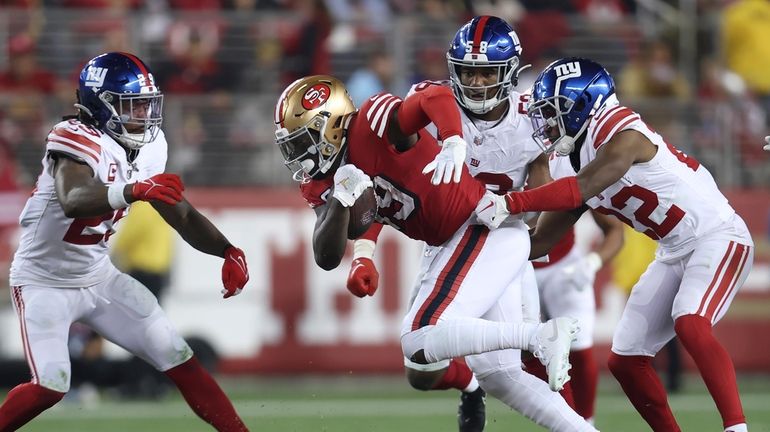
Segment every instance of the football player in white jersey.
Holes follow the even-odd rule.
[[[529,211],[543,211],[532,239],[532,257],[542,255],[587,207],[615,217],[659,242],[656,257],[633,289],[613,338],[609,367],[637,410],[655,431],[680,431],[679,427],[667,402],[667,395],[651,364],[658,351],[676,334],[694,360],[722,418],[724,431],[741,432],[747,429],[730,355],[712,334],[712,326],[722,318],[750,272],[754,254],[753,241],[745,224],[730,205],[705,167],[667,142],[643,122],[638,114],[619,104],[612,78],[602,66],[588,59],[569,58],[555,61],[543,71],[535,82],[529,112],[535,131],[534,137],[548,153],[568,157],[578,175],[565,177],[530,191],[509,193],[505,196],[486,195],[492,206],[476,215],[492,229],[509,215]]]
[[[70,388],[71,372],[67,342],[70,325],[75,322],[84,323],[108,339],[162,371],[174,382],[195,413],[220,431],[243,431],[247,430],[227,397],[208,372],[201,366],[188,345],[178,333],[148,289],[113,266],[108,256],[107,241],[133,201],[148,201],[189,244],[202,252],[224,258],[222,273],[225,298],[238,294],[249,279],[244,253],[230,244],[222,233],[183,198],[183,183],[177,175],[164,173],[167,157],[167,144],[161,128],[163,98],[148,67],[133,54],[113,52],[94,57],[82,69],[79,80],[77,109],[79,113],[55,125],[48,135],[42,173],[20,217],[21,239],[11,267],[10,278],[13,303],[19,318],[25,354],[31,373],[31,381],[12,388],[0,409],[0,431],[15,431],[61,399]]]
[[[548,158],[531,138],[532,128],[526,113],[527,96],[514,91],[518,73],[521,48],[517,35],[504,20],[491,16],[478,16],[462,26],[451,43],[447,56],[451,80],[442,82],[422,82],[412,87],[410,94],[423,91],[433,86],[450,86],[461,109],[463,136],[468,145],[464,161],[472,176],[486,183],[487,189],[500,193],[523,189],[525,185],[538,186],[550,181]],[[491,388],[497,398],[503,392],[503,400],[540,424],[560,430],[577,430],[582,426],[575,424],[557,424],[575,414],[565,400],[549,394],[549,389],[532,376],[523,372],[518,352],[507,352],[497,362],[506,365],[504,370],[496,369],[496,365],[470,360],[475,372],[463,361],[456,359],[421,365],[404,358],[407,379],[414,388],[420,390],[434,390],[456,388],[461,391],[461,402],[458,408],[458,426],[460,432],[483,431],[485,424],[485,389]],[[373,259],[376,238],[382,225],[373,228],[354,244],[354,257],[347,283],[348,289],[357,296],[373,295],[377,287],[378,275]],[[521,295],[534,299],[525,306],[535,306],[530,310],[525,310],[525,318],[539,323],[539,302],[532,264],[524,263],[527,280],[521,290],[534,290]],[[539,376],[547,381],[545,369],[537,359],[530,356],[526,368],[542,370]],[[434,185],[442,181],[442,169],[437,169],[432,176]],[[431,124],[428,128],[434,136],[438,135],[435,127]],[[562,393],[571,400],[569,386]],[[474,373],[483,381],[481,387]],[[498,377],[507,373],[505,380]]]

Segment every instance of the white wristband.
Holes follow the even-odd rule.
[[[125,200],[124,192],[126,184],[124,183],[114,183],[108,186],[108,201],[111,208],[116,209],[120,209],[128,207],[129,203]]]
[[[588,268],[595,273],[602,267],[603,263],[601,258],[598,253],[594,252],[590,252],[592,253],[587,254],[585,258],[585,262]]]
[[[373,259],[374,252],[375,248],[375,242],[371,240],[365,239],[359,239],[354,242],[354,252],[353,259],[364,258]]]

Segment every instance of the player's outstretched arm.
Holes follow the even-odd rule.
[[[54,163],[54,180],[57,197],[66,216],[72,218],[92,217],[103,215],[116,209],[125,208],[133,201],[159,201],[174,204],[181,200],[184,187],[179,177],[173,174],[160,174],[140,182],[126,184],[118,183],[106,185],[94,177],[92,169],[87,165],[61,153],[51,153]]]
[[[606,143],[600,147],[594,160],[581,169],[575,177],[565,177],[537,188],[521,192],[511,192],[505,196],[508,211],[512,214],[530,211],[560,211],[576,208],[593,196],[595,196],[620,179],[631,167],[634,163],[649,161],[656,154],[657,148],[642,134],[633,130],[627,130],[616,134]]]
[[[243,251],[233,246],[221,232],[213,224],[210,220],[201,214],[187,201],[183,199],[179,203],[172,205],[157,201],[152,202],[153,206],[168,224],[174,228],[182,237],[185,241],[199,251],[224,258],[224,263],[222,269],[222,277],[224,288],[222,292],[226,298],[239,294],[249,279],[247,263]]]
[[[582,206],[578,208],[570,211],[550,211],[542,213],[538,218],[536,227],[530,236],[531,242],[531,247],[529,259],[533,260],[544,256],[549,252],[551,248],[559,242],[576,222],[587,208],[587,206]]]
[[[442,183],[459,182],[461,177],[466,155],[466,144],[462,136],[462,126],[460,113],[451,90],[445,86],[429,86],[423,90],[415,92],[408,97],[394,110],[388,125],[388,135],[392,142],[396,144],[400,151],[404,151],[412,146],[416,140],[415,135],[418,131],[431,123],[435,125],[439,136],[442,141],[442,149],[435,159],[424,167],[423,173],[432,175],[431,182],[435,185]]]

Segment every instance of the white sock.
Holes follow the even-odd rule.
[[[475,375],[472,375],[471,381],[469,383],[462,391],[466,393],[471,393],[475,391],[479,388],[479,383]]]
[[[424,345],[424,356],[430,362],[436,362],[440,360],[504,349],[529,349],[530,343],[536,332],[539,324],[531,323],[507,323],[495,322],[477,318],[457,318],[451,320],[440,322],[425,334]]]
[[[559,393],[551,391],[547,384],[538,378],[522,370],[519,366],[489,372],[479,379],[481,385],[487,393],[534,422],[554,432],[568,431],[573,432],[595,432],[598,431],[573,410],[569,406]]]
[[[730,426],[726,428],[725,427],[725,432],[748,432],[748,428],[746,423],[740,423],[742,424],[738,424]]]

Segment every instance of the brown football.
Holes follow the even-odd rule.
[[[352,240],[362,236],[369,228],[374,221],[377,208],[377,204],[374,190],[370,187],[365,190],[356,200],[349,210],[348,238]]]

